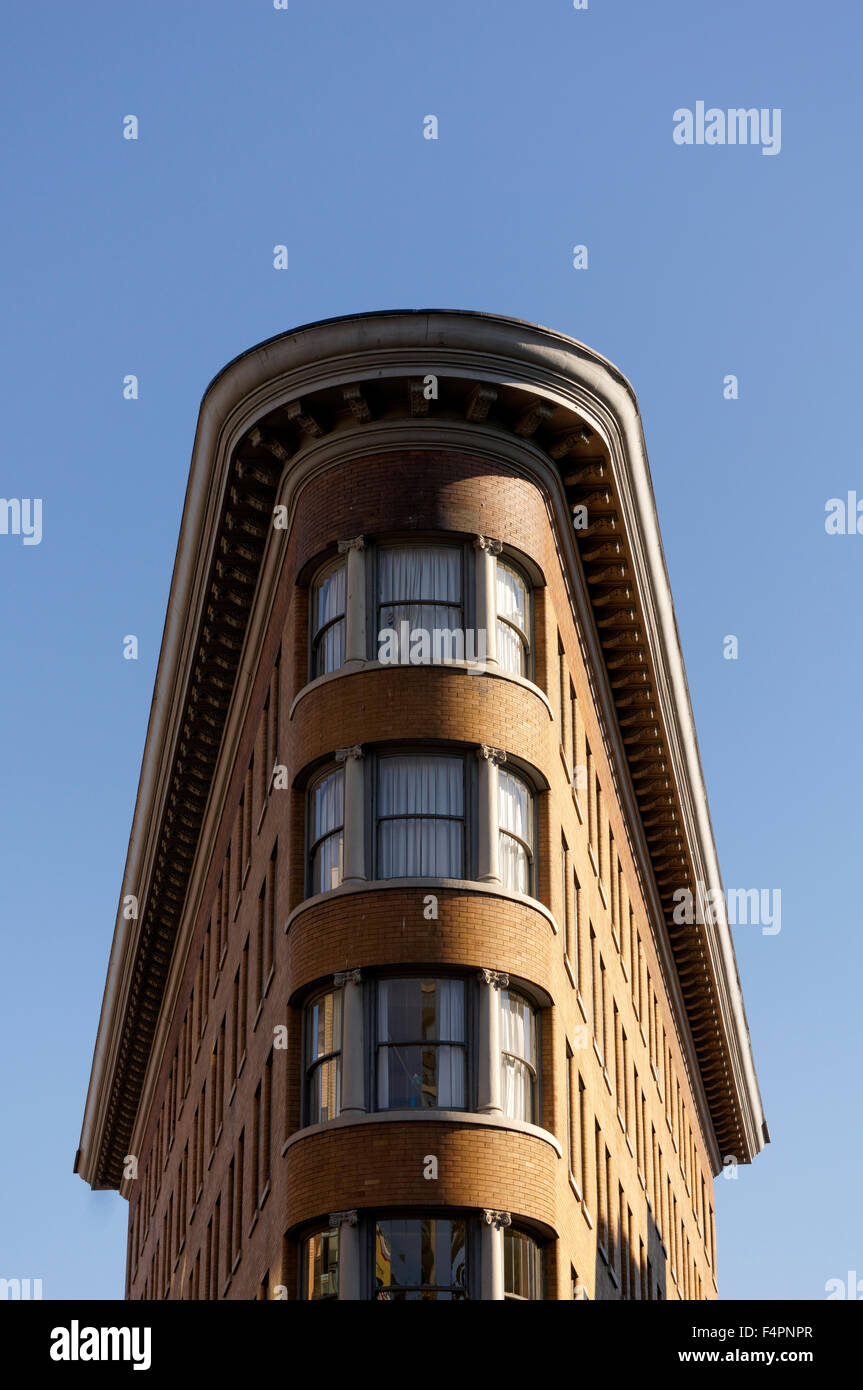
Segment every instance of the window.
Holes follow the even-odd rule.
[[[519,778],[500,769],[498,775],[499,847],[501,882],[508,890],[529,894],[532,890],[533,868],[533,799],[525,783]]]
[[[379,981],[377,988],[377,1034],[376,1067],[378,1109],[427,1108],[463,1109],[466,1105],[466,1018],[464,981],[452,979],[400,979]]]
[[[334,1299],[338,1297],[338,1228],[319,1231],[304,1241],[303,1276],[303,1297],[307,1300],[317,1300]]]
[[[426,876],[460,878],[464,876],[464,766],[462,758],[449,756],[418,757],[388,756],[380,758],[378,770],[377,874],[382,879]]]
[[[406,662],[411,658],[410,633],[416,630],[429,634],[463,628],[462,584],[463,550],[459,548],[412,545],[403,547],[382,547],[378,554],[377,577],[378,596],[377,613],[378,642],[382,643],[385,630],[395,634],[395,647],[390,653],[390,660]],[[433,645],[430,641],[427,659],[431,660]]]
[[[530,658],[529,635],[529,601],[527,587],[521,575],[509,564],[498,558],[496,567],[497,581],[497,653],[499,666],[505,672],[528,676]]]
[[[538,1068],[537,1061],[536,1012],[526,999],[510,990],[500,990],[501,1090],[503,1112],[506,1116],[532,1123],[535,1117]]]
[[[336,887],[342,881],[343,867],[344,818],[344,774],[342,768],[325,775],[315,786],[311,793],[312,805],[312,842],[310,848],[312,893],[324,892]]]
[[[311,600],[312,653],[311,674],[313,678],[339,668],[344,662],[345,642],[346,565],[342,561],[330,566],[318,576],[312,587]]]
[[[341,990],[333,990],[318,996],[306,1009],[306,1115],[308,1124],[315,1124],[332,1119],[340,1113],[342,1006],[343,994]]]
[[[504,1299],[535,1300],[542,1298],[542,1253],[538,1244],[527,1235],[509,1227],[504,1229]]]
[[[387,1220],[377,1222],[375,1238],[375,1299],[388,1301],[448,1301],[467,1298],[466,1225],[464,1220],[433,1219]]]

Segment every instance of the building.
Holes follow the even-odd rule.
[[[767,1139],[728,921],[675,922],[681,891],[722,890],[636,399],[620,372],[585,346],[531,324],[479,313],[411,311],[345,317],[294,330],[241,355],[214,380],[202,404],[76,1170],[94,1188],[117,1188],[129,1201],[127,1298],[380,1298],[709,1299],[717,1297],[713,1180],[729,1156],[748,1164]]]

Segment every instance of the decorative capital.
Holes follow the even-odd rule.
[[[511,1225],[511,1214],[508,1212],[489,1209],[484,1209],[482,1213],[483,1222],[487,1225],[500,1229]]]
[[[340,988],[349,983],[357,985],[362,982],[362,975],[360,968],[334,973],[334,988]]]
[[[484,551],[492,555],[497,555],[501,553],[503,544],[499,541],[479,534],[475,537],[474,544],[474,548]]]
[[[494,765],[498,765],[506,762],[507,756],[505,750],[495,748],[491,745],[478,745],[477,752],[477,757],[482,760],[486,760]]]
[[[328,1223],[330,1227],[339,1227],[344,1224],[350,1226],[356,1226],[357,1222],[357,1209],[352,1209],[331,1213],[328,1218]]]
[[[335,760],[338,762],[345,762],[349,759],[361,759],[364,755],[362,744],[335,749]]]
[[[365,547],[365,543],[364,536],[361,535],[355,538],[338,541],[338,553],[345,554],[353,550],[362,551]]]
[[[483,968],[477,972],[477,977],[481,983],[488,985],[494,988],[503,989],[509,987],[509,975],[506,973]]]

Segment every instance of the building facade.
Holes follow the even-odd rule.
[[[558,333],[490,315],[419,310],[350,317],[300,328],[242,355],[215,379],[202,405],[76,1170],[95,1188],[116,1187],[129,1202],[127,1298],[256,1299],[709,1299],[717,1297],[713,1180],[727,1158],[747,1164],[767,1140],[730,933],[722,911],[680,923],[679,902],[721,885],[636,401],[625,379],[597,354]]]

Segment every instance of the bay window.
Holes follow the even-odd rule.
[[[465,981],[457,979],[409,978],[379,981],[377,985],[377,1019],[376,1064],[377,1109],[426,1108],[462,1109],[466,1107],[466,1028]]]

